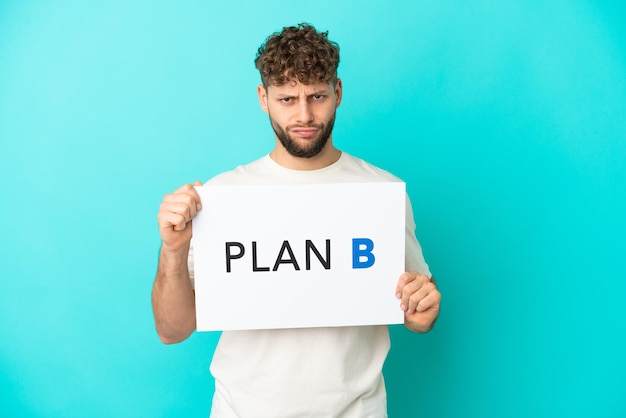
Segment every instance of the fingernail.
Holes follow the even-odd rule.
[[[396,295],[395,295],[397,299],[401,299],[401,293],[396,293]]]
[[[407,311],[407,307],[403,304],[400,305],[401,310],[406,312]]]

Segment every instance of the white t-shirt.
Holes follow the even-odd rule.
[[[387,326],[347,327],[230,331],[223,332],[214,354],[210,370],[215,379],[215,388],[211,418],[252,417],[259,418],[298,417],[382,418],[387,416],[386,397],[382,368],[390,347],[389,335]],[[284,168],[275,162],[267,155],[253,162],[212,178],[207,184],[212,185],[297,184],[400,181],[396,176],[343,152],[337,162],[320,170],[301,171]],[[405,266],[407,271],[416,271],[431,276],[414,233],[415,227],[411,205],[407,196]],[[190,274],[193,281],[193,253],[190,252]],[[291,295],[291,297],[306,297],[306,295]]]

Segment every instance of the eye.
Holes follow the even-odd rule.
[[[291,102],[292,102],[292,98],[288,97],[284,97],[286,98],[282,98],[281,97],[280,102],[287,104]]]
[[[323,101],[326,96],[322,94],[316,94],[311,96],[310,95],[310,100],[314,102]]]

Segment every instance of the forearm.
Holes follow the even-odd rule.
[[[162,246],[160,252],[158,269],[152,292],[152,304],[157,332],[162,342],[168,344],[177,343],[189,337],[196,327],[196,319],[194,292],[189,277],[189,272],[187,264],[188,246],[175,251],[170,251]]]

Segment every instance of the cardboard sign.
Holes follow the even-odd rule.
[[[395,296],[395,286],[404,269],[405,235],[405,183],[371,183],[247,186],[205,186],[197,188],[204,206],[193,221],[193,238],[197,323],[197,331],[347,326],[403,323],[403,313]]]

